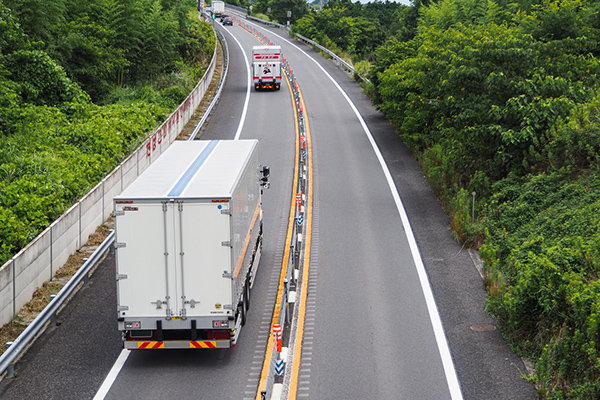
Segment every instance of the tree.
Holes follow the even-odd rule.
[[[4,57],[3,61],[5,66],[10,73],[10,79],[20,85],[20,95],[24,103],[30,103],[36,105],[58,106],[64,103],[82,101],[87,101],[87,96],[79,87],[68,78],[63,68],[59,65],[42,50],[18,50]]]
[[[352,17],[347,9],[343,8],[325,8],[323,11],[310,13],[298,21],[293,28],[294,32],[310,38],[325,46],[329,46],[334,45],[343,51],[347,51],[353,55],[356,59],[362,59],[372,53],[379,39],[377,24],[371,21],[361,17]]]
[[[592,93],[589,89],[595,85],[596,76],[600,76],[600,65],[597,60],[586,56],[574,56],[539,42],[516,28],[491,24],[478,27],[459,26],[445,30],[425,27],[421,35],[416,54],[409,58],[402,58],[379,75],[377,91],[382,101],[381,108],[399,130],[406,144],[420,153],[433,148],[441,149],[438,156],[453,164],[446,166],[447,185],[461,187],[467,184],[476,171],[482,171],[494,180],[503,178],[510,172],[522,173],[537,168],[541,160],[539,150],[546,139],[546,132],[558,119],[568,116],[574,104],[587,100]]]
[[[31,37],[35,41],[41,41],[47,44],[53,38],[53,28],[58,25],[63,23],[65,19],[65,5],[64,0],[54,0],[50,1],[38,0],[4,0],[6,6],[12,10],[14,15],[18,20],[25,33]]]
[[[143,13],[144,17],[141,24],[141,38],[140,51],[139,55],[141,59],[136,65],[136,72],[140,75],[146,77],[152,77],[161,72],[171,72],[174,66],[174,63],[180,59],[179,55],[176,50],[177,46],[180,44],[178,32],[179,27],[172,11],[164,11],[159,0],[147,0]],[[153,60],[153,62],[147,62],[147,60]]]
[[[58,35],[55,41],[51,44],[49,51],[64,68],[69,76],[79,84],[91,96],[94,101],[99,101],[110,89],[116,82],[117,72],[125,69],[130,64],[125,57],[125,50],[111,45],[115,33],[92,21],[87,16],[62,25],[57,28]]]
[[[305,0],[269,0],[268,5],[271,9],[271,17],[275,20],[284,25],[289,20],[292,25],[298,20],[308,13],[308,6]],[[288,12],[291,12],[291,17],[287,18]]]

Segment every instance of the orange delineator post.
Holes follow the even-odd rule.
[[[275,343],[275,346],[277,353],[281,353],[282,349],[282,329],[280,324],[274,324],[273,327],[273,335]]]

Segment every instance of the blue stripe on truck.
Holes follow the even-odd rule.
[[[219,141],[217,140],[211,140],[207,145],[201,152],[181,177],[177,183],[173,187],[167,196],[177,196],[181,195],[192,179],[215,148]]]

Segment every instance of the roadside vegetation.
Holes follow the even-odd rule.
[[[83,2],[72,0],[0,0],[0,265],[2,265],[94,186],[136,148],[156,126],[180,104],[202,76],[213,54],[215,39],[210,25],[199,21],[195,0],[92,0]]]
[[[311,12],[295,24],[293,30],[345,55],[362,71],[367,71],[371,83],[364,86],[367,93],[396,128],[397,132],[419,161],[433,189],[449,215],[457,239],[479,250],[485,264],[488,312],[495,317],[506,339],[516,352],[534,362],[536,373],[531,377],[542,399],[600,399],[600,160],[600,2],[588,0],[414,0],[412,7],[389,2],[361,3],[348,0],[328,1],[322,12]]]
[[[414,0],[412,7],[388,1],[363,4],[346,0],[329,1],[320,12],[310,12],[304,0],[257,0],[252,9],[284,24],[291,9],[293,30],[343,55],[371,80],[364,88],[413,152],[450,217],[456,238],[479,250],[484,260],[489,297],[487,307],[514,351],[534,362],[536,373],[532,378],[542,399],[600,399],[600,217],[600,3],[594,0]],[[0,266],[17,252],[91,188],[142,142],[148,133],[182,101],[202,75],[216,45],[210,25],[199,21],[195,0],[52,0],[0,0]],[[229,3],[246,7],[250,2],[239,0]]]

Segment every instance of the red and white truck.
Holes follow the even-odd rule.
[[[268,186],[268,168],[260,165],[258,159],[258,140],[176,141],[124,191],[114,199],[118,326],[126,349],[234,348],[248,312],[250,292],[261,256],[262,240],[262,188]]]
[[[252,64],[253,78],[253,83],[256,90],[269,89],[278,90],[280,89],[282,74],[282,59],[281,46],[253,46],[252,53],[253,60]]]

